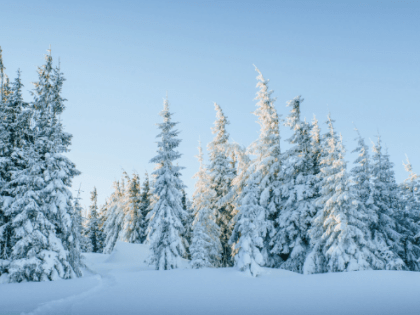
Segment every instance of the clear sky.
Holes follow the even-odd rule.
[[[256,77],[253,64],[258,66],[274,91],[278,111],[285,118],[288,112],[286,102],[299,94],[305,98],[302,112],[310,121],[315,113],[323,128],[327,113],[331,111],[337,130],[343,134],[350,168],[355,157],[349,153],[355,148],[354,122],[369,143],[380,132],[394,163],[398,182],[406,178],[402,163],[407,153],[415,171],[420,172],[420,151],[419,142],[420,120],[420,1],[130,1],[2,1],[0,7],[0,43],[7,74],[13,78],[17,69],[21,69],[26,91],[32,90],[31,82],[37,79],[36,67],[43,64],[45,51],[51,43],[54,61],[61,60],[62,69],[67,79],[64,86],[64,96],[68,99],[67,109],[62,118],[68,132],[74,136],[69,156],[83,174],[73,181],[75,190],[81,182],[85,206],[89,203],[89,192],[96,185],[101,203],[112,193],[112,182],[120,177],[123,168],[130,173],[152,171],[154,166],[148,162],[155,154],[158,116],[166,91],[183,140],[179,148],[183,156],[179,164],[186,167],[182,175],[190,196],[194,188],[193,174],[199,169],[195,158],[199,136],[205,146],[212,138],[211,127],[215,118],[213,102],[220,104],[231,123],[228,129],[233,140],[246,146],[258,137],[259,127],[251,112],[255,109]],[[291,134],[285,126],[280,130],[284,141]],[[287,144],[283,141],[282,146],[286,150]]]

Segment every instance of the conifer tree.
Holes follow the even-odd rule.
[[[208,168],[210,179],[210,188],[216,193],[211,199],[211,204],[210,209],[214,212],[216,219],[216,223],[220,228],[221,233],[220,238],[223,250],[221,263],[223,267],[232,265],[231,256],[231,248],[229,244],[229,239],[232,232],[232,227],[231,223],[234,209],[232,203],[224,201],[232,188],[232,182],[235,177],[235,171],[231,166],[231,161],[228,155],[228,145],[229,135],[226,130],[226,127],[229,123],[220,106],[215,103],[216,119],[212,131],[215,136],[208,146],[210,162]]]
[[[359,130],[356,129],[358,136],[355,140],[359,141],[358,142],[358,146],[351,152],[358,153],[358,156],[354,162],[355,166],[351,169],[352,179],[353,183],[352,188],[353,193],[358,201],[365,206],[368,216],[370,226],[377,223],[378,218],[374,207],[373,206],[373,200],[371,195],[372,189],[370,180],[372,176],[371,171],[371,165],[370,160],[369,149],[364,140],[361,136]]]
[[[75,270],[75,272],[78,276],[82,276],[81,267],[85,266],[82,260],[81,251],[82,253],[85,246],[85,239],[83,233],[83,225],[82,208],[80,204],[81,196],[81,190],[80,186],[74,199],[74,210],[72,214],[72,235],[74,246],[70,249],[69,253],[70,257],[70,260],[75,262],[74,264],[80,267]]]
[[[91,204],[89,210],[88,236],[90,240],[92,248],[92,252],[95,253],[102,252],[101,244],[100,218],[99,219],[97,200],[97,191],[95,186],[91,194],[91,198],[90,196]]]
[[[151,200],[150,184],[149,179],[148,173],[146,171],[141,191],[141,195],[140,210],[142,221],[141,220],[140,233],[140,243],[144,244],[147,238],[148,225],[148,221],[147,217],[150,210]]]
[[[268,230],[269,223],[267,219],[266,209],[259,204],[260,191],[257,182],[253,183],[249,182],[243,193],[240,207],[237,215],[234,230],[230,242],[234,247],[234,253],[235,265],[240,271],[248,272],[253,276],[258,276],[261,272],[261,267],[265,265],[265,260],[262,252],[264,248],[264,243]]]
[[[100,247],[102,248],[102,252],[103,252],[105,247],[106,235],[104,231],[105,221],[106,223],[106,216],[108,207],[108,203],[106,200],[105,202],[101,207],[99,213],[99,218],[100,222],[99,229],[101,233],[100,234],[101,237],[99,241],[100,241]]]
[[[73,220],[74,230],[77,234],[75,237],[76,242],[78,238],[78,240],[80,251],[84,253],[92,252],[92,247],[90,239],[86,236],[89,232],[86,226],[85,228],[86,223],[86,219],[83,215],[83,209],[80,202],[81,198],[81,192],[80,186],[74,199],[74,216]]]
[[[193,209],[191,203],[188,199],[185,189],[183,189],[182,194],[182,206],[183,208],[186,213],[186,215],[183,221],[183,225],[185,230],[183,237],[185,241],[186,254],[185,258],[187,259],[191,259],[190,252],[190,248],[192,237],[192,227],[194,219]]]
[[[180,171],[182,167],[174,165],[174,161],[180,158],[181,154],[176,150],[181,141],[178,137],[179,132],[173,128],[178,124],[172,121],[172,114],[169,110],[169,103],[167,98],[164,102],[164,109],[159,113],[163,118],[163,123],[158,124],[161,131],[156,138],[159,138],[157,155],[150,161],[157,164],[157,169],[153,173],[155,179],[153,187],[153,193],[156,199],[152,209],[148,215],[149,222],[148,240],[150,251],[149,263],[154,266],[156,270],[165,270],[177,268],[178,264],[178,258],[185,256],[186,252],[182,236],[185,231],[182,221],[184,220],[187,214],[182,207],[182,189],[185,187],[180,178]]]
[[[35,110],[34,138],[33,142],[25,151],[26,168],[13,174],[11,184],[13,188],[9,192],[13,200],[6,208],[6,212],[12,219],[12,224],[14,243],[12,250],[11,262],[8,268],[10,282],[53,280],[59,278],[70,278],[78,274],[78,262],[73,260],[69,253],[76,249],[72,235],[72,216],[73,212],[72,195],[69,189],[73,177],[79,174],[72,162],[62,154],[68,151],[72,136],[64,132],[59,116],[65,108],[61,92],[64,78],[59,68],[53,69],[51,55],[46,55],[46,65],[39,69],[39,80],[35,85],[33,110]]]
[[[271,253],[272,246],[274,246],[274,222],[278,215],[281,205],[280,177],[279,176],[281,169],[279,117],[274,106],[274,100],[271,96],[273,92],[268,89],[269,80],[265,79],[260,71],[256,67],[259,92],[257,92],[257,108],[254,113],[258,118],[258,122],[261,127],[259,139],[252,143],[248,152],[257,157],[249,165],[247,169],[247,175],[243,175],[245,182],[244,188],[241,193],[238,199],[238,206],[241,207],[243,202],[247,201],[246,207],[250,207],[250,214],[257,209],[266,216],[258,219],[267,223],[258,225],[262,230],[253,232],[260,237],[264,236],[263,244],[260,250],[263,258],[262,262],[257,263],[261,266],[266,266],[271,267],[279,265],[281,260],[279,256]],[[239,214],[235,218],[235,223],[240,218]],[[254,205],[253,197],[259,203]],[[236,242],[236,237],[231,239],[232,243]],[[247,186],[252,187],[252,191],[246,188]],[[239,250],[238,245],[234,245],[237,251]],[[263,212],[258,206],[261,206],[264,210]],[[255,243],[260,243],[256,239]],[[239,243],[243,242],[239,239]]]
[[[126,217],[125,238],[128,242],[132,243],[136,243],[140,244],[142,240],[140,236],[144,233],[142,230],[144,218],[142,217],[141,208],[141,202],[140,179],[138,174],[133,174],[132,178],[127,177],[128,186],[127,188],[128,200],[127,204]]]
[[[197,180],[193,197],[194,220],[193,225],[191,247],[190,245],[191,265],[193,268],[214,267],[220,266],[221,262],[222,245],[220,241],[220,228],[216,223],[216,219],[213,212],[210,210],[211,200],[217,193],[211,189],[210,180],[203,162],[203,151],[202,153],[201,142],[199,146],[199,153],[197,157],[200,164],[199,170],[194,176]]]
[[[401,244],[403,247],[403,251],[400,255],[408,268],[413,271],[420,271],[420,227],[419,223],[420,215],[420,204],[418,198],[420,194],[419,192],[420,186],[418,178],[420,177],[413,171],[411,164],[407,156],[407,162],[403,164],[405,169],[409,174],[408,178],[400,185],[400,206],[396,211],[395,216],[398,222],[397,228],[398,232],[402,235],[401,240]]]
[[[371,180],[372,184],[371,188],[372,204],[377,214],[378,218],[377,223],[371,226],[372,234],[374,239],[377,244],[381,244],[381,247],[386,247],[390,249],[383,256],[387,263],[386,269],[402,269],[406,267],[399,256],[405,251],[401,243],[401,235],[398,231],[397,223],[395,218],[396,210],[399,206],[398,190],[393,169],[393,165],[389,160],[389,155],[383,152],[381,139],[378,135],[377,143],[373,147],[372,179]]]
[[[11,87],[7,87],[8,95],[0,105],[0,118],[2,122],[0,129],[0,150],[1,154],[0,171],[0,193],[2,197],[0,211],[0,259],[10,259],[13,242],[12,237],[12,227],[11,216],[6,214],[4,211],[13,199],[12,197],[13,191],[15,185],[11,183],[13,174],[26,168],[25,149],[30,143],[31,132],[30,127],[31,111],[27,108],[27,104],[23,102],[22,93],[22,85],[20,77],[20,71],[18,71],[17,76]]]
[[[301,273],[303,272],[303,265],[310,249],[308,231],[310,227],[312,219],[317,211],[315,203],[317,196],[317,181],[315,164],[316,158],[312,149],[311,126],[300,119],[300,107],[303,99],[299,96],[288,102],[288,106],[292,108],[290,114],[287,118],[286,126],[290,127],[294,133],[288,141],[292,146],[283,156],[284,165],[281,173],[282,183],[282,190],[283,206],[277,221],[277,230],[274,239],[274,247],[272,252],[280,255],[285,261],[281,266],[281,268]]]
[[[408,212],[414,218],[418,217],[420,214],[420,176],[413,171],[412,165],[407,156],[406,159],[406,163],[403,162],[404,169],[408,172],[408,177],[401,185],[401,190],[405,208]]]
[[[105,240],[104,249],[103,253],[111,253],[114,248],[117,241],[122,239],[124,228],[125,215],[124,213],[125,199],[124,178],[123,180],[114,182],[114,192],[110,197],[108,203],[105,222],[103,229],[106,236]]]
[[[192,239],[190,249],[191,260],[190,263],[192,268],[196,269],[208,267],[216,267],[220,265],[222,247],[219,239],[220,229],[215,222],[215,218],[212,212],[208,207],[205,207],[196,212],[195,218],[193,224]]]

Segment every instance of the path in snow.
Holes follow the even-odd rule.
[[[6,284],[0,285],[0,314],[63,314],[86,315],[99,314],[103,315],[112,314],[124,315],[135,314],[160,315],[171,314],[190,315],[212,314],[225,315],[270,314],[357,315],[389,315],[393,314],[416,315],[420,313],[420,300],[417,295],[420,290],[420,273],[388,271],[375,271],[328,274],[305,276],[282,270],[267,269],[265,274],[257,278],[250,277],[231,268],[190,270],[186,261],[180,261],[182,269],[167,271],[154,271],[143,262],[147,256],[147,248],[143,245],[118,243],[112,255],[86,254],[87,265],[96,273],[81,279],[39,283]]]

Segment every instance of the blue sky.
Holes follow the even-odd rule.
[[[212,138],[211,127],[215,118],[213,102],[218,102],[230,120],[229,131],[233,140],[246,146],[258,137],[259,128],[254,115],[256,86],[254,63],[269,80],[280,115],[287,116],[286,102],[299,94],[305,98],[302,114],[310,120],[314,113],[322,123],[330,110],[345,141],[349,168],[355,157],[349,153],[355,148],[354,122],[368,142],[380,132],[394,163],[398,182],[406,178],[402,163],[407,153],[415,170],[420,173],[419,121],[420,115],[420,22],[420,1],[78,1],[8,1],[1,4],[0,42],[7,74],[14,78],[16,69],[21,68],[26,91],[32,90],[31,82],[37,80],[36,67],[43,64],[43,56],[50,43],[54,60],[60,59],[67,81],[63,87],[68,107],[62,117],[67,131],[74,135],[70,156],[82,173],[74,182],[74,190],[82,183],[84,204],[88,204],[89,192],[96,184],[101,204],[112,191],[112,182],[120,177],[123,168],[130,173],[136,170],[142,178],[145,170],[152,171],[154,166],[148,162],[155,155],[158,115],[167,91],[175,120],[179,121],[182,140],[180,165],[185,166],[183,176],[190,196],[194,188],[193,174],[199,169],[195,157],[199,136],[205,146]],[[280,130],[284,141],[291,134],[285,126]],[[287,150],[287,144],[283,141],[282,148]]]

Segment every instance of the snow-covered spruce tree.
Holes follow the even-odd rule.
[[[99,216],[100,223],[99,228],[101,232],[100,234],[101,238],[100,240],[100,244],[103,253],[103,251],[105,247],[106,235],[104,231],[105,221],[106,223],[106,217],[108,206],[108,201],[106,200],[104,204],[100,207]]]
[[[92,250],[93,254],[94,253],[102,252],[101,243],[101,239],[100,220],[98,212],[97,197],[97,191],[95,186],[91,194],[91,198],[90,196],[91,204],[89,207],[89,211],[88,232],[88,237],[90,241]]]
[[[208,145],[210,163],[208,167],[209,174],[210,188],[216,193],[211,199],[211,204],[210,209],[214,212],[216,219],[216,223],[221,229],[220,240],[223,248],[221,266],[224,267],[232,265],[231,252],[231,247],[228,242],[232,232],[231,220],[232,220],[234,208],[230,202],[224,202],[225,198],[229,193],[232,187],[232,182],[235,177],[235,171],[231,166],[231,161],[228,155],[228,147],[229,135],[226,130],[226,125],[230,124],[219,105],[215,103],[216,119],[212,131],[215,136],[213,140]]]
[[[35,110],[34,121],[34,140],[31,146],[25,149],[26,169],[13,173],[10,194],[13,199],[6,209],[6,213],[11,216],[14,244],[12,249],[11,260],[8,270],[10,282],[54,280],[58,278],[71,278],[81,273],[78,262],[71,259],[76,256],[68,254],[75,249],[74,239],[71,232],[73,210],[72,195],[69,189],[73,177],[79,174],[72,162],[61,153],[68,152],[72,136],[64,132],[59,117],[65,108],[61,92],[64,78],[59,68],[52,69],[52,55],[47,55],[45,65],[39,69],[39,80],[35,85],[33,109]]]
[[[186,255],[185,259],[191,259],[190,252],[190,246],[192,238],[192,227],[194,219],[194,211],[185,191],[185,189],[183,189],[182,194],[182,201],[181,199],[183,209],[186,213],[186,215],[183,221],[183,225],[185,230],[183,236],[183,237],[185,241]]]
[[[147,237],[148,225],[148,221],[147,216],[150,210],[151,200],[151,195],[149,177],[147,172],[146,171],[141,191],[140,212],[142,220],[141,222],[140,231],[140,243],[143,243],[142,244],[146,241]]]
[[[355,271],[360,270],[379,269],[384,266],[382,259],[375,250],[375,246],[370,237],[369,225],[363,204],[359,203],[354,196],[350,188],[350,181],[346,172],[346,163],[344,159],[345,151],[341,140],[336,135],[333,125],[333,121],[329,115],[327,123],[329,127],[329,135],[324,138],[328,141],[325,147],[328,151],[323,154],[321,173],[321,186],[320,197],[316,203],[324,207],[314,219],[310,232],[312,246],[312,252],[308,255],[304,267],[304,273]]]
[[[74,199],[72,218],[72,226],[71,231],[73,239],[74,246],[69,251],[70,260],[74,261],[76,265],[80,266],[80,267],[84,266],[81,254],[85,246],[85,240],[89,240],[83,236],[83,225],[82,208],[80,204],[81,196],[81,190],[80,186]],[[80,276],[83,274],[81,273],[78,275]]]
[[[127,192],[128,195],[126,207],[125,230],[125,238],[128,242],[140,244],[142,236],[145,233],[142,231],[144,218],[142,217],[141,208],[141,202],[140,179],[138,174],[133,174],[132,178],[127,177],[127,185],[128,183]]]
[[[261,267],[266,264],[262,251],[265,247],[264,242],[268,231],[268,227],[272,224],[267,219],[267,210],[259,204],[259,200],[260,196],[259,183],[255,182],[253,183],[249,182],[242,193],[241,205],[235,220],[235,225],[230,242],[233,245],[235,254],[234,258],[236,267],[241,271],[248,272],[253,276],[258,276],[262,271]]]
[[[398,231],[397,223],[395,219],[396,211],[400,205],[400,200],[398,196],[399,190],[395,180],[395,175],[393,169],[393,165],[389,160],[389,155],[383,152],[381,139],[378,135],[377,143],[373,147],[373,153],[371,175],[371,180],[372,184],[371,189],[372,202],[378,216],[378,220],[376,224],[371,225],[372,234],[374,239],[377,244],[381,244],[381,247],[386,247],[390,250],[383,254],[384,258],[387,262],[386,269],[402,269],[406,268],[400,256],[405,251],[401,241],[401,235]]]
[[[205,207],[196,213],[194,222],[193,223],[192,239],[190,249],[190,254],[191,258],[190,265],[195,269],[209,267],[216,267],[220,265],[222,247],[219,238],[214,237],[220,235],[220,229],[215,222],[215,217],[209,207]]]
[[[245,202],[244,206],[254,208],[261,206],[264,210],[262,213],[266,216],[258,220],[267,222],[264,224],[259,224],[255,226],[262,229],[258,231],[254,231],[254,235],[265,236],[263,240],[262,245],[257,239],[255,242],[256,246],[261,246],[259,249],[264,260],[257,262],[262,266],[266,266],[270,267],[279,266],[281,259],[278,255],[270,253],[273,245],[274,247],[274,222],[278,215],[281,205],[281,196],[279,175],[281,170],[280,137],[279,124],[279,117],[274,106],[274,100],[271,96],[273,92],[268,89],[268,82],[256,67],[259,92],[257,92],[257,108],[254,114],[258,117],[258,121],[261,127],[259,139],[252,143],[248,150],[249,154],[257,156],[249,165],[246,171],[247,175],[240,175],[244,177],[245,183],[237,200],[239,208]],[[237,253],[241,247],[233,243],[237,242],[242,243],[241,239],[237,240],[237,236],[231,238],[231,242],[234,246]],[[234,219],[236,227],[241,216],[239,212]],[[252,199],[255,195],[258,204],[254,205]],[[254,254],[249,253],[250,257]],[[249,189],[252,185],[252,191]],[[251,212],[257,210],[248,210]],[[239,260],[235,259],[235,263]]]
[[[80,202],[81,200],[81,189],[79,188],[76,196],[74,199],[74,212],[73,219],[74,231],[76,232],[75,241],[79,243],[79,247],[81,252],[87,253],[88,252],[92,252],[92,248],[90,240],[86,235],[88,232],[87,228],[85,228],[86,222],[85,223],[86,218],[83,217],[83,209]]]
[[[398,223],[397,226],[397,230],[402,236],[401,243],[405,250],[400,255],[408,268],[413,271],[420,271],[420,227],[419,223],[420,215],[420,204],[418,198],[420,194],[419,190],[420,188],[419,179],[418,181],[419,176],[413,171],[411,164],[407,156],[407,163],[403,163],[405,169],[409,174],[408,178],[400,185],[400,201],[401,203],[395,214]]]
[[[400,186],[402,192],[401,193],[403,200],[405,209],[415,218],[420,216],[420,176],[414,172],[411,163],[407,156],[406,163],[403,163],[404,168],[408,173],[408,177]]]
[[[303,266],[307,255],[310,250],[308,231],[310,227],[312,219],[318,210],[314,202],[318,196],[316,187],[317,183],[316,171],[314,163],[316,160],[312,149],[311,126],[300,118],[300,107],[303,99],[299,96],[288,102],[288,106],[292,108],[285,125],[290,127],[294,133],[288,141],[292,147],[283,154],[283,169],[281,173],[283,206],[277,221],[276,234],[274,238],[274,247],[271,252],[279,255],[285,260],[281,268],[301,273],[303,272]]]
[[[198,147],[199,153],[197,157],[200,164],[199,170],[194,176],[197,180],[193,197],[194,220],[193,224],[192,239],[190,250],[192,268],[215,267],[220,266],[221,262],[222,245],[220,241],[220,228],[216,223],[216,219],[213,212],[210,210],[211,200],[217,193],[211,188],[209,175],[207,173],[206,168],[203,162],[203,154],[201,144]]]
[[[103,253],[111,253],[114,248],[117,241],[122,240],[122,236],[124,229],[124,224],[125,216],[124,212],[125,202],[125,186],[124,179],[120,179],[122,180],[114,182],[114,192],[110,197],[108,203],[105,222],[103,225],[103,230],[106,236],[105,240],[104,249]]]
[[[150,251],[149,264],[154,266],[158,270],[165,270],[177,268],[178,262],[178,258],[185,256],[186,252],[182,236],[185,230],[182,223],[187,214],[182,207],[182,189],[185,187],[180,178],[180,171],[182,167],[174,165],[174,161],[180,158],[181,154],[176,150],[181,141],[178,137],[179,132],[173,128],[178,124],[172,121],[172,114],[169,110],[169,103],[167,97],[164,102],[164,109],[159,113],[163,118],[163,123],[158,124],[161,131],[156,138],[159,138],[157,155],[150,161],[157,164],[157,169],[152,173],[155,177],[153,188],[153,193],[156,199],[152,209],[148,215],[149,222],[148,241]]]
[[[371,195],[372,191],[371,182],[370,180],[372,175],[371,172],[371,165],[370,160],[369,149],[364,140],[361,136],[359,130],[355,129],[358,135],[356,139],[358,143],[357,147],[351,152],[359,154],[354,162],[355,166],[351,169],[352,180],[353,184],[351,188],[354,196],[358,202],[362,204],[365,208],[367,216],[368,215],[367,219],[369,222],[369,227],[377,223],[378,217],[376,212],[376,208],[373,204],[373,200]]]
[[[13,199],[11,196],[14,188],[11,182],[14,173],[23,170],[26,166],[25,154],[24,150],[29,144],[31,135],[30,124],[31,115],[32,111],[28,109],[28,104],[24,103],[22,97],[22,85],[20,77],[20,71],[18,71],[17,76],[11,86],[5,89],[8,91],[7,96],[0,104],[0,118],[2,122],[0,129],[0,152],[1,156],[0,163],[0,193],[1,197],[0,216],[0,259],[10,259],[13,241],[12,236],[12,224],[10,214],[6,215],[5,211],[8,205]]]

